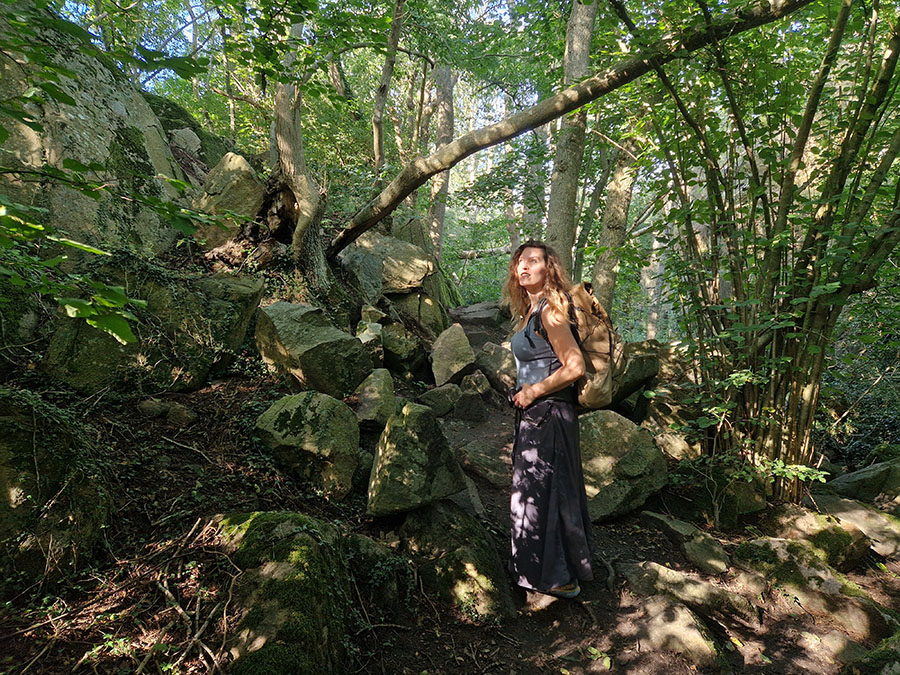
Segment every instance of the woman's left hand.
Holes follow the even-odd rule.
[[[534,392],[534,385],[525,384],[514,396],[513,399],[513,403],[516,407],[524,409],[530,406],[535,401],[537,397]]]

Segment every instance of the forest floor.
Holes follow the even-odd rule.
[[[80,413],[99,428],[103,458],[114,481],[115,514],[105,531],[102,549],[71,578],[29,586],[8,579],[0,594],[0,673],[206,673],[213,659],[227,663],[225,641],[238,622],[230,594],[240,572],[221,550],[210,517],[220,513],[265,510],[294,510],[339,523],[342,529],[391,540],[393,523],[365,516],[365,489],[356,489],[344,503],[332,504],[278,471],[252,438],[255,419],[273,402],[291,390],[286,381],[258,372],[251,354],[228,377],[190,394],[163,394],[162,400],[181,403],[198,415],[187,427],[139,416],[134,401],[103,394],[77,402]],[[757,598],[765,617],[760,627],[712,625],[713,634],[725,653],[722,668],[704,671],[678,655],[643,647],[640,602],[620,577],[609,578],[606,562],[653,561],[690,572],[691,565],[663,534],[642,527],[635,515],[595,526],[595,581],[586,583],[578,599],[562,600],[534,593],[518,593],[518,617],[499,625],[476,625],[460,611],[414,588],[392,623],[366,626],[353,638],[357,646],[349,672],[418,675],[488,673],[511,675],[600,672],[666,674],[725,672],[832,675],[842,669],[816,640],[834,628],[806,613],[793,599],[771,590]],[[482,423],[445,422],[444,428],[452,447],[478,438],[492,444],[508,464],[513,434],[511,409],[495,405]],[[475,477],[485,509],[484,520],[504,561],[507,548],[508,492]],[[900,610],[900,566],[889,562],[887,568],[872,567],[849,576],[882,603]],[[739,533],[713,533],[728,551],[755,532],[750,522]],[[71,393],[46,391],[43,395],[71,404]],[[715,583],[734,587],[731,573],[717,577],[704,576]],[[647,507],[666,510],[665,493]]]

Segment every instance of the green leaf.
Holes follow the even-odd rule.
[[[122,344],[125,344],[138,341],[136,337],[132,331],[128,321],[123,317],[117,314],[104,314],[85,320],[88,324],[111,335]]]
[[[96,310],[90,301],[80,298],[58,298],[57,300],[63,307],[69,317],[76,318],[85,318],[96,314]]]
[[[63,237],[59,237],[48,235],[47,239],[54,241],[73,248],[99,255],[103,255],[110,256],[110,253],[83,243],[79,242]]]

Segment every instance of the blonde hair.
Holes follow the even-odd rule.
[[[517,330],[521,329],[527,321],[526,313],[529,309],[530,303],[527,292],[518,282],[517,267],[523,251],[528,248],[536,248],[542,250],[547,272],[543,293],[551,310],[564,320],[568,320],[568,295],[571,283],[560,259],[552,247],[539,240],[528,240],[520,245],[512,255],[508,269],[508,275],[502,291],[502,302],[510,307]]]

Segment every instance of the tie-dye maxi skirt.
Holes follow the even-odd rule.
[[[511,554],[508,568],[517,585],[543,592],[576,580],[592,580],[591,557],[591,523],[588,513],[580,450],[578,422],[573,402],[555,400],[540,400],[521,413],[513,450],[513,482],[510,506],[511,518]]]

